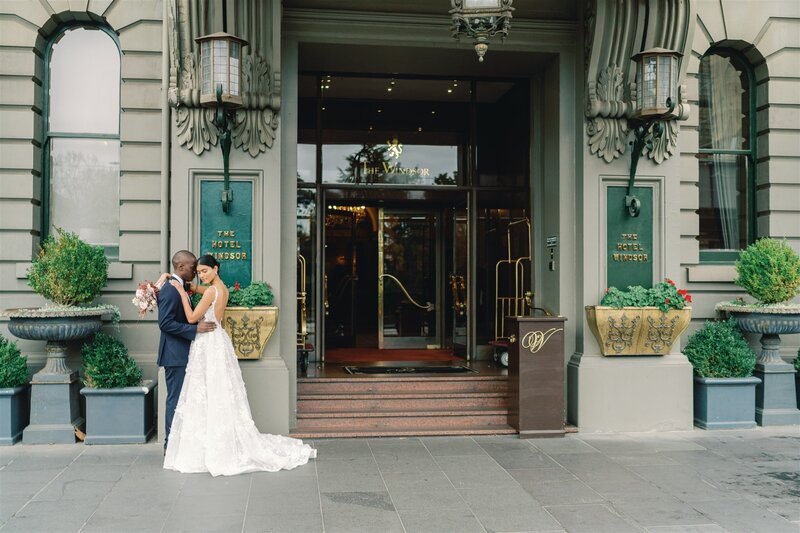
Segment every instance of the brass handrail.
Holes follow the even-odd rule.
[[[378,276],[379,280],[383,277],[387,277],[393,280],[398,284],[405,295],[412,304],[421,309],[428,311],[433,311],[435,307],[433,303],[427,301],[425,305],[420,304],[412,298],[406,289],[401,281],[393,275],[384,273]]]

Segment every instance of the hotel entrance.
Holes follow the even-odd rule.
[[[298,80],[297,209],[298,283],[306,303],[299,306],[305,334],[302,340],[311,364],[414,362],[468,362],[492,358],[499,335],[497,317],[508,311],[501,300],[514,290],[521,293],[532,288],[532,269],[529,261],[521,275],[497,267],[500,262],[530,254],[531,233],[508,230],[530,225],[530,91],[527,79],[307,71],[301,71]]]

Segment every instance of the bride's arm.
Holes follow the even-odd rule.
[[[178,291],[182,302],[187,320],[190,324],[194,324],[200,321],[203,317],[207,309],[209,308],[213,301],[213,293],[206,291],[197,306],[194,310],[191,307],[188,295],[181,284],[174,280],[170,282]]]
[[[207,286],[195,284],[194,282],[191,282],[189,286],[190,291],[194,293],[203,294],[205,293],[208,287]]]
[[[163,273],[155,283],[155,286],[160,290],[164,284],[171,276],[169,273]]]

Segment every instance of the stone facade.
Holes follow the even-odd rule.
[[[192,38],[219,23],[220,14],[192,0],[16,1],[0,3],[0,308],[34,306],[44,303],[25,284],[25,271],[39,244],[42,202],[42,122],[46,48],[51,37],[65,27],[95,20],[117,33],[121,50],[120,183],[120,237],[118,262],[113,263],[102,302],[118,305],[123,313],[119,333],[149,378],[158,378],[155,356],[157,329],[153,315],[139,320],[129,301],[137,283],[166,269],[172,251],[197,248],[193,192],[198,175],[219,175],[223,160],[216,145],[203,146],[202,136],[187,137],[187,120],[202,121],[182,79]],[[553,271],[541,260],[534,263],[536,302],[569,318],[565,332],[569,420],[586,431],[684,429],[691,427],[691,368],[677,347],[663,359],[611,359],[602,357],[584,318],[583,306],[597,303],[605,287],[604,186],[626,182],[631,160],[624,114],[593,107],[598,101],[623,101],[608,84],[631,81],[630,52],[637,52],[646,14],[632,3],[601,0],[575,4],[571,20],[514,20],[508,41],[489,54],[506,50],[536,54],[540,65],[532,80],[531,184],[535,257],[548,257],[545,236],[559,236]],[[723,43],[742,51],[752,62],[757,78],[758,140],[758,235],[785,237],[800,250],[800,56],[800,7],[790,0],[759,2],[698,0],[654,2],[648,44],[683,47],[683,119],[669,124],[675,144],[641,159],[638,173],[659,197],[654,278],[671,277],[695,294],[694,323],[712,317],[715,302],[736,296],[732,266],[701,264],[698,250],[697,76],[700,57],[713,45]],[[297,122],[299,47],[304,43],[456,48],[440,14],[435,21],[428,12],[393,14],[354,11],[309,9],[303,2],[229,2],[230,19],[253,20],[254,26],[234,30],[257,39],[258,56],[249,63],[268,104],[251,109],[257,125],[267,112],[262,144],[242,135],[231,154],[231,170],[258,183],[259,228],[254,240],[254,278],[271,282],[282,317],[295,317]],[[283,318],[262,360],[241,362],[256,422],[263,431],[286,433],[293,424],[296,369],[294,320]],[[20,342],[34,369],[44,363],[43,345]],[[619,127],[619,135],[602,146],[597,137],[598,127]],[[798,338],[785,339],[785,356],[796,354]],[[677,21],[668,34],[659,29],[663,21]],[[188,33],[180,20],[200,23]],[[622,49],[614,46],[614,36],[626,42]]]

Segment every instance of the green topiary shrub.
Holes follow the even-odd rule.
[[[98,295],[107,282],[108,261],[102,247],[89,245],[74,234],[57,227],[54,235],[50,235],[43,243],[40,251],[28,271],[28,282],[35,292],[59,305],[68,306],[89,303]]]
[[[800,257],[785,241],[769,238],[763,238],[750,245],[741,255],[735,266],[738,276],[735,283],[760,302],[766,304],[774,304],[788,301],[796,296],[800,287]]]
[[[731,318],[726,321],[707,321],[704,326],[690,337],[683,351],[694,368],[695,375],[706,378],[725,378],[746,377],[752,375],[756,360],[756,356],[750,348],[736,324],[735,319]]]
[[[264,282],[254,282],[244,289],[239,289],[238,282],[229,292],[228,307],[247,307],[251,308],[255,306],[268,306],[272,305],[274,298],[270,285]]]
[[[800,349],[798,349],[798,352],[796,357],[794,361],[794,369],[799,372],[800,372]]]
[[[11,388],[20,386],[29,382],[29,373],[27,365],[27,358],[22,355],[16,343],[7,339],[0,334],[0,388]]]
[[[84,345],[81,352],[84,369],[84,382],[86,386],[93,388],[118,388],[136,386],[140,384],[142,379],[142,372],[134,360],[129,357],[128,350],[121,341],[99,331],[90,342]]]

